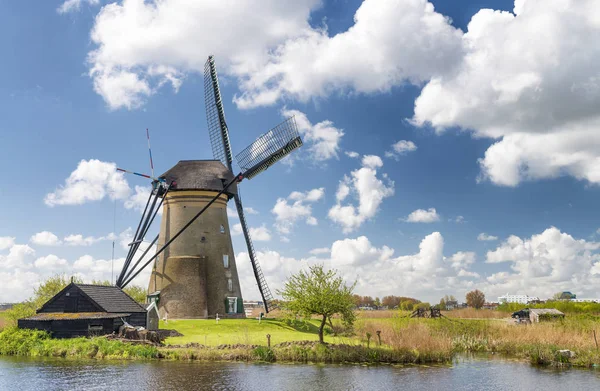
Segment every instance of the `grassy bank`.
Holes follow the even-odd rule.
[[[449,362],[455,353],[470,352],[494,352],[527,360],[534,364],[549,365],[571,365],[585,367],[600,365],[600,356],[593,334],[594,330],[600,331],[600,318],[593,315],[572,315],[561,321],[528,325],[516,325],[504,319],[496,319],[492,316],[476,319],[478,312],[455,313],[454,318],[436,319],[409,319],[402,314],[389,312],[388,316],[370,317],[362,312],[358,318],[353,333],[345,336],[333,336],[330,329],[325,339],[328,345],[319,345],[316,322],[289,322],[279,319],[265,319],[260,324],[254,319],[223,319],[218,324],[213,320],[179,320],[161,324],[161,328],[176,330],[184,336],[167,338],[164,348],[130,344],[102,338],[59,340],[49,338],[45,333],[8,328],[0,334],[0,354],[36,356],[143,359],[154,358],[181,360],[223,360],[299,362],[420,363]],[[567,349],[575,353],[575,357],[568,357],[558,351]],[[267,334],[271,335],[271,348],[267,347]],[[486,316],[490,311],[482,311]],[[381,340],[379,345],[378,330]]]

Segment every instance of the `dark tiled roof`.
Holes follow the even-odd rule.
[[[145,312],[145,308],[139,304],[119,288],[115,286],[105,286],[81,284],[75,284],[78,288],[101,307],[104,311],[112,313],[122,313]]]
[[[131,315],[130,313],[118,313],[96,312],[80,312],[76,313],[39,313],[33,316],[23,319],[30,320],[46,321],[57,320],[70,320],[93,319],[109,319],[114,318],[127,317]]]
[[[174,181],[178,184],[174,190],[207,190],[220,191],[227,183],[233,179],[234,174],[228,169],[218,160],[184,160],[180,162],[159,177],[165,179],[168,184]],[[229,195],[237,194],[237,184],[233,184],[228,190]]]

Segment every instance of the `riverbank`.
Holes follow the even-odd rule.
[[[600,365],[600,354],[594,340],[593,331],[600,328],[600,318],[590,315],[573,315],[562,321],[529,325],[516,325],[504,319],[411,319],[397,315],[385,318],[359,317],[351,334],[335,336],[330,328],[325,338],[326,345],[317,344],[316,323],[290,322],[280,319],[267,319],[260,322],[254,319],[223,319],[218,324],[213,320],[179,320],[161,324],[161,328],[177,330],[182,336],[166,338],[164,346],[143,345],[111,340],[104,337],[58,340],[38,331],[9,329],[0,333],[0,355],[88,358],[147,359],[226,361],[306,362],[327,363],[374,363],[419,364],[450,362],[457,353],[486,352],[527,360],[535,365],[592,367]]]

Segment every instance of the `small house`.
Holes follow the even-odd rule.
[[[460,306],[459,305],[458,301],[454,300],[449,300],[445,302],[445,309],[448,311],[456,309]]]
[[[529,316],[531,323],[537,323],[541,321],[547,321],[558,320],[564,318],[565,314],[558,310],[554,309],[529,309]]]
[[[146,328],[149,330],[153,331],[157,331],[159,328],[159,320],[160,318],[156,301],[152,301],[146,308],[147,312],[147,317]]]
[[[103,286],[71,283],[48,301],[36,311],[36,315],[18,320],[18,327],[23,328],[43,330],[48,331],[53,337],[62,338],[110,334],[117,331],[124,322],[137,327],[147,327],[147,310],[119,288],[114,286]]]

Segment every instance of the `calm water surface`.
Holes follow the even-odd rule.
[[[57,359],[29,359],[0,357],[0,390],[36,391],[47,390],[281,390],[512,390],[579,390],[600,390],[600,372],[591,370],[556,370],[535,368],[525,363],[498,359],[490,360],[461,358],[451,366],[369,366],[299,365],[223,363],[173,362],[158,361],[144,362],[77,361]]]

